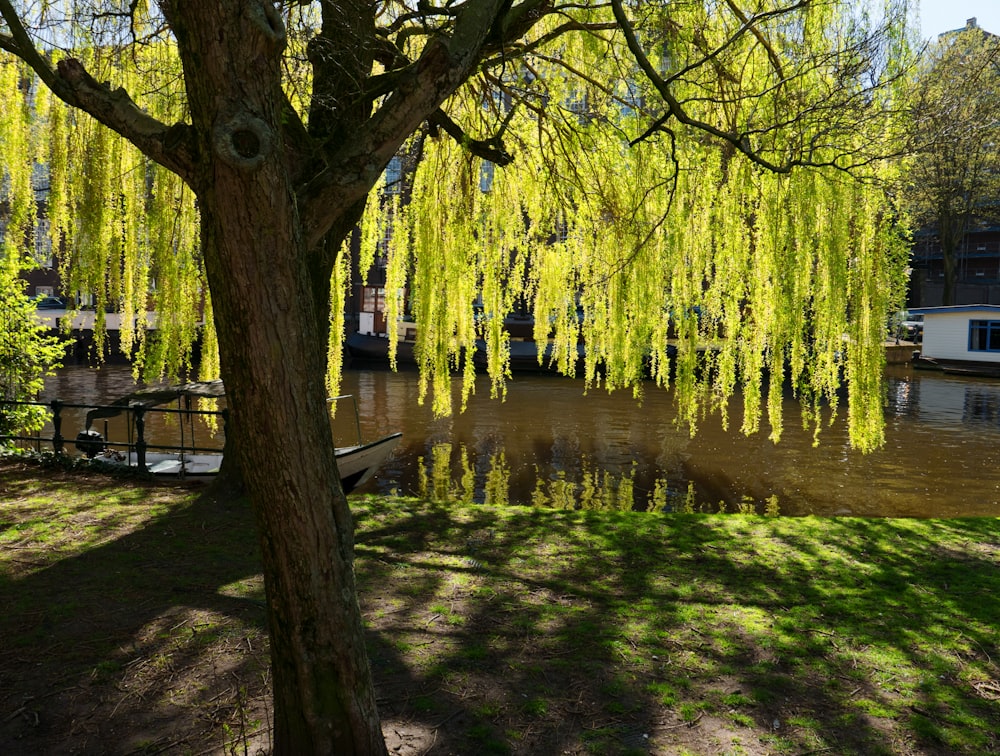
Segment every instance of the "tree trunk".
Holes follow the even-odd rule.
[[[956,214],[950,211],[939,211],[939,239],[942,252],[943,280],[942,304],[949,307],[955,303],[958,274],[958,248],[965,231],[964,225]]]
[[[274,754],[385,754],[355,588],[352,519],[339,479],[326,403],[325,362],[319,304],[314,298],[294,188],[281,129],[284,102],[280,87],[279,51],[284,42],[282,25],[270,5],[223,0],[209,4],[185,4],[182,15],[169,1],[161,4],[178,37],[200,161],[193,179],[201,214],[206,270],[213,299],[222,368],[230,410],[228,430],[234,439],[246,489],[253,503],[261,545],[268,608],[274,699]]]
[[[268,603],[274,687],[275,753],[319,753],[369,754],[384,752],[354,583],[352,524],[347,502],[340,485],[326,405],[324,350],[316,348],[320,333],[296,235],[297,219],[294,202],[279,176],[246,178],[236,172],[224,183],[216,171],[217,192],[202,198],[203,231],[212,251],[206,261],[220,337],[220,348],[231,412],[229,426],[237,444],[244,481],[253,502],[260,535]]]
[[[347,502],[340,485],[325,399],[323,350],[316,348],[319,330],[309,297],[295,294],[309,283],[280,250],[295,247],[293,224],[285,223],[287,239],[268,238],[280,224],[280,197],[242,195],[242,200],[204,204],[205,232],[216,239],[224,238],[208,267],[218,317],[223,367],[231,409],[230,428],[237,440],[244,480],[255,508],[266,580],[274,691],[275,753],[384,754],[354,580],[352,524]],[[257,301],[245,299],[244,292],[268,292]],[[239,281],[243,275],[259,279],[247,286]],[[285,218],[294,217],[293,208],[285,204]],[[221,333],[234,334],[223,341]]]
[[[955,293],[957,282],[957,270],[956,251],[954,247],[948,248],[942,246],[943,280],[942,305],[947,306],[955,305]]]

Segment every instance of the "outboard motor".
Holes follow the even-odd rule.
[[[105,451],[106,447],[104,437],[98,432],[92,429],[88,429],[78,433],[75,442],[76,449],[91,459]]]

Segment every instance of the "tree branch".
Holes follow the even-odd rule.
[[[343,203],[352,203],[366,195],[407,136],[439,109],[442,103],[465,81],[480,62],[506,0],[468,0],[456,13],[451,36],[442,34],[430,39],[417,60],[398,75],[394,88],[358,138],[346,141],[340,151],[331,155],[331,166],[306,185],[299,194],[305,238],[310,249],[317,244],[334,218],[334,208]]]
[[[774,69],[780,78],[784,78],[783,67],[779,57],[765,36],[756,26],[756,22],[762,19],[767,18],[770,14],[765,13],[753,18],[748,18],[736,4],[733,0],[725,0],[728,6],[732,12],[766,50],[769,58]]]
[[[132,100],[124,88],[111,89],[110,85],[97,82],[75,58],[58,61],[59,80],[68,91],[68,96],[53,88],[54,92],[67,103],[83,110],[128,140],[146,155],[186,180],[192,180],[196,153],[196,144],[191,126],[181,123],[168,126],[143,112]]]
[[[668,107],[669,114],[682,123],[699,129],[731,144],[756,163],[776,172],[787,172],[789,168],[776,165],[758,156],[740,136],[720,129],[712,125],[689,116],[674,95],[667,81],[663,79],[655,69],[646,55],[639,42],[633,26],[622,5],[622,0],[611,0],[614,15],[623,33],[628,47],[640,68],[656,89]],[[663,116],[660,121],[666,121]]]
[[[0,15],[6,23],[11,32],[10,36],[0,35],[0,49],[4,49],[18,57],[30,66],[48,87],[59,97],[70,104],[74,104],[67,99],[69,92],[44,56],[38,51],[24,27],[18,14],[8,0],[0,0]]]
[[[655,70],[641,46],[631,22],[625,12],[621,0],[611,0],[613,12],[624,35],[629,49],[643,73],[656,89],[667,106],[668,112],[648,129],[640,140],[647,137],[662,126],[670,117],[676,118],[678,122],[709,134],[729,144],[754,163],[770,171],[778,173],[789,173],[794,167],[808,165],[839,167],[836,160],[813,161],[802,157],[792,157],[782,162],[778,162],[768,159],[751,145],[747,134],[729,131],[691,116],[677,99],[671,89],[670,82],[676,80],[680,73],[665,79]],[[801,0],[793,5],[755,17],[744,23],[738,31],[721,46],[697,63],[687,66],[683,72],[687,72],[715,57],[738,38],[752,29],[753,24],[766,16],[780,15],[806,6],[810,0]],[[769,57],[774,55],[772,48],[767,47]]]
[[[458,143],[472,154],[501,166],[509,165],[515,159],[504,147],[499,135],[486,140],[480,140],[469,137],[463,130],[449,115],[439,108],[427,119],[430,126],[441,128]]]
[[[112,90],[110,85],[98,83],[75,58],[60,60],[55,70],[47,58],[36,48],[9,0],[0,0],[0,14],[10,30],[10,35],[0,35],[0,48],[18,57],[28,65],[57,97],[70,106],[81,109],[128,140],[147,156],[186,179],[192,178],[195,146],[189,127],[181,123],[169,126],[146,114],[137,107],[123,88]]]

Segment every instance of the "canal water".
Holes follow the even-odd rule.
[[[801,429],[797,402],[787,399],[785,434],[777,446],[767,439],[767,430],[748,438],[739,433],[740,411],[731,412],[729,432],[713,416],[705,420],[694,437],[677,424],[671,393],[650,387],[640,404],[627,392],[585,391],[581,381],[547,375],[516,375],[503,403],[489,398],[488,383],[481,382],[465,413],[448,418],[434,418],[428,404],[419,405],[416,373],[373,370],[346,370],[343,391],[357,397],[361,433],[366,441],[401,430],[403,442],[366,491],[561,507],[777,512],[781,514],[939,517],[1000,515],[1000,382],[895,367],[888,376],[887,441],[882,450],[865,456],[848,448],[845,414],[824,429],[815,447],[812,432]],[[106,403],[134,389],[128,367],[107,366],[98,371],[83,367],[64,368],[46,384],[45,398],[74,402]],[[220,431],[199,422],[186,427],[163,417],[150,419],[150,435],[195,437],[199,445],[221,442]],[[354,443],[356,434],[352,409],[343,404],[334,425],[338,444]],[[82,409],[65,420],[62,433],[71,440],[82,425]]]

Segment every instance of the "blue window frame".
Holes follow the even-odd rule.
[[[1000,352],[1000,320],[971,320],[969,324],[969,351]]]

